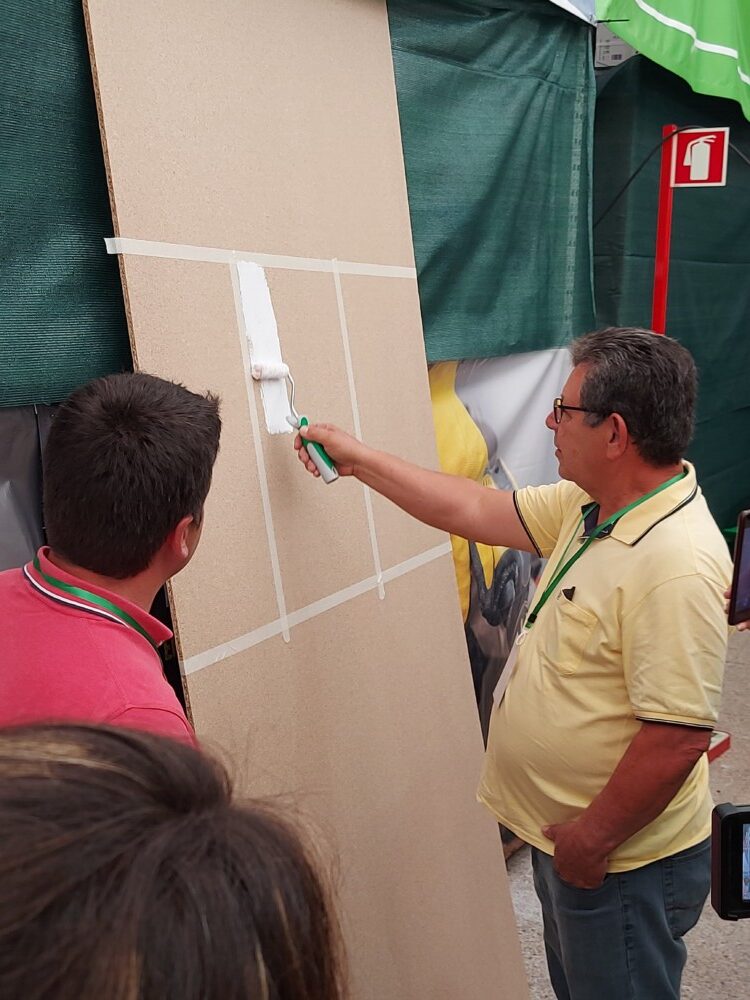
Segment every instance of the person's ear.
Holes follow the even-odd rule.
[[[607,421],[609,430],[609,434],[607,442],[607,449],[609,457],[614,458],[619,458],[627,449],[629,442],[629,434],[627,425],[620,414],[615,412],[609,416]]]
[[[172,554],[176,558],[181,561],[185,561],[191,556],[191,547],[189,542],[190,536],[190,530],[195,520],[192,515],[187,515],[181,519],[172,531],[167,538],[167,543]]]

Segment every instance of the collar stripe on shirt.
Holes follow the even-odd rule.
[[[126,628],[129,628],[123,621],[116,616],[102,609],[68,598],[49,590],[36,580],[29,572],[28,566],[23,566],[23,573],[32,586],[51,600],[82,610],[116,623]]]
[[[698,486],[696,482],[692,492],[680,502],[671,510],[665,514],[648,527],[644,531],[640,536],[636,538],[632,544],[634,545],[641,541],[651,530],[668,518],[680,511],[695,499],[698,494]]]

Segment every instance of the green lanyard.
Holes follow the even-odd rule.
[[[33,566],[44,580],[51,585],[71,595],[85,600],[98,606],[114,615],[125,624],[132,628],[145,638],[154,649],[158,651],[158,646],[139,622],[123,609],[101,596],[86,590],[66,583],[45,573],[41,568],[38,556],[33,559]]]
[[[583,554],[593,541],[602,535],[606,528],[612,525],[624,515],[661,492],[683,479],[688,474],[686,469],[659,486],[617,511],[595,528],[585,540],[578,551],[565,561],[568,552],[584,522],[584,514],[576,527],[575,531],[558,563],[550,581],[543,592],[539,600],[527,618],[523,629],[515,641],[520,645],[534,624],[541,610],[561,580],[570,568]]]

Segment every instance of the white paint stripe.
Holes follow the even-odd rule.
[[[255,398],[254,382],[252,378],[247,336],[244,321],[240,289],[240,282],[236,263],[230,267],[244,371],[248,402],[255,448],[257,469],[276,598],[279,615],[279,629],[285,641],[289,643],[290,637],[282,580],[265,465],[263,454],[260,426]]]
[[[273,365],[277,367],[283,363],[276,319],[264,270],[258,264],[248,261],[238,261],[234,266],[238,275],[240,297],[250,355],[251,367],[256,364],[264,366]],[[259,381],[267,429],[270,434],[289,434],[292,430],[287,418],[292,417],[287,392],[287,382],[285,378],[275,378]]]
[[[333,272],[333,262],[329,259],[320,259],[271,254],[160,242],[120,237],[105,238],[106,251],[111,254],[126,254],[219,263],[235,263],[239,261],[251,261],[263,267],[310,271]],[[338,261],[338,268],[343,273],[372,276],[417,279],[416,269],[412,267],[345,261]]]
[[[750,84],[750,76],[743,72],[739,64],[739,52],[731,47],[708,42],[699,39],[693,26],[677,20],[666,15],[643,0],[634,0],[637,6],[647,15],[666,26],[689,35],[693,40],[694,48],[714,54],[726,56],[737,61],[737,72],[742,81],[746,84]]]
[[[282,623],[278,620],[260,627],[244,635],[184,660],[183,669],[186,674],[191,674],[253,647],[282,632]],[[287,617],[288,626],[292,627],[298,625],[377,588],[378,580],[373,576],[291,613]],[[450,543],[443,543],[384,571],[382,575],[384,581],[390,582],[452,552]]]
[[[342,339],[355,435],[361,442],[362,438],[360,417],[350,347],[348,328],[338,265],[338,261],[333,259],[333,274],[336,292],[340,330]],[[385,596],[380,556],[376,533],[371,493],[370,489],[366,484],[362,484],[368,526],[379,597],[382,601]]]

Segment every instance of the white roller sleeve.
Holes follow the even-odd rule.
[[[257,380],[262,380],[285,379],[290,375],[288,365],[281,363],[265,363],[253,362],[251,366],[251,373],[253,378]]]

